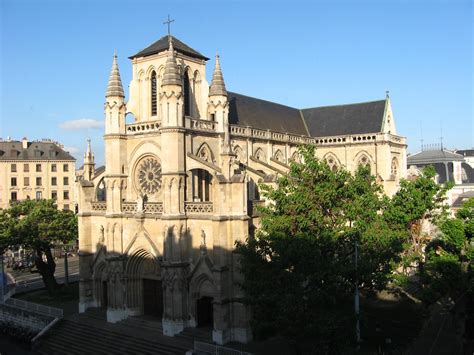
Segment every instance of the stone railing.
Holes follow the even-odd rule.
[[[185,202],[185,212],[188,214],[209,214],[213,213],[213,203],[211,202]]]
[[[148,122],[143,122],[128,124],[125,125],[127,134],[139,134],[158,131],[161,125],[161,121],[150,121]]]
[[[162,214],[163,212],[163,204],[160,202],[151,202],[149,203],[145,203],[144,206],[144,213],[147,214]]]
[[[63,318],[63,309],[47,306],[26,301],[14,298],[10,298],[4,303],[15,308],[26,310],[57,318]]]
[[[197,119],[189,117],[186,117],[187,125],[188,128],[195,130],[211,132],[215,132],[216,131],[217,123],[213,121]]]
[[[106,202],[104,201],[93,201],[91,204],[92,211],[94,211],[105,212],[107,208]]]
[[[126,214],[133,214],[137,213],[137,203],[135,202],[122,202],[122,212]]]
[[[356,143],[362,143],[376,141],[378,142],[383,141],[388,141],[396,143],[405,144],[407,140],[403,137],[394,135],[387,133],[366,134],[320,137],[313,138],[313,137],[304,136],[258,129],[243,126],[231,125],[230,129],[231,135],[236,136],[247,137],[257,139],[261,139],[284,142],[298,144],[313,144],[318,146],[325,145]]]

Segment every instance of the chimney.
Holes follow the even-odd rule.
[[[28,139],[25,137],[23,137],[22,140],[22,147],[23,149],[27,149],[28,147]]]

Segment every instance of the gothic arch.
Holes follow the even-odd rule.
[[[103,176],[99,181],[96,187],[95,196],[96,201],[102,201],[102,202],[106,201],[107,193],[107,191],[105,181]]]
[[[398,175],[399,169],[398,159],[395,157],[393,157],[391,163],[391,172],[390,174],[393,179],[396,179]]]
[[[236,145],[233,150],[233,152],[236,156],[236,160],[241,162],[244,161],[244,156],[242,148],[238,145]]]
[[[300,163],[301,161],[301,157],[299,153],[297,152],[299,151],[295,151],[295,153],[294,151],[291,157],[291,160],[297,163]]]
[[[331,152],[326,153],[323,158],[324,159],[331,169],[332,171],[336,171],[341,165],[340,161],[339,160],[335,154]]]
[[[102,260],[93,270],[93,282],[94,296],[96,304],[100,307],[105,306],[104,301],[107,302],[104,298],[107,294],[107,290],[104,290],[108,281],[108,277],[106,271],[106,263]]]
[[[264,161],[266,161],[266,156],[262,148],[257,148],[255,151],[254,156],[257,160]]]
[[[158,257],[160,254],[159,250],[149,235],[146,230],[143,229],[136,233],[125,249],[124,254],[127,255],[131,255],[135,254],[138,250],[145,249],[149,250],[149,251],[154,257]]]
[[[280,162],[284,162],[284,156],[281,150],[279,149],[278,148],[274,154],[274,159]]]
[[[197,156],[201,159],[210,163],[215,163],[215,157],[212,150],[206,142],[205,142],[201,144],[201,145],[198,149],[196,155]]]
[[[151,77],[152,72],[156,72],[158,75],[158,72],[154,65],[150,65],[146,70],[145,74],[146,72],[145,78],[149,80]]]
[[[158,157],[161,152],[161,147],[159,144],[152,140],[146,140],[144,141],[139,143],[131,152],[129,156],[129,159],[127,163],[128,166],[133,166],[133,163],[136,163],[137,160],[140,160],[141,156],[146,155],[144,154],[149,154],[153,155],[158,158]],[[149,144],[153,146],[154,147],[147,147],[143,148],[143,146]],[[140,149],[144,150],[142,151],[144,152],[139,152]]]

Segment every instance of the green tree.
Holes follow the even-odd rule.
[[[356,282],[360,288],[372,290],[383,288],[388,280],[402,247],[400,233],[392,230],[379,212],[389,203],[367,168],[360,168],[354,176],[342,168],[332,171],[325,161],[315,158],[315,147],[305,146],[300,149],[303,163],[291,162],[289,174],[279,178],[275,187],[261,186],[263,196],[271,202],[267,207],[262,208],[261,227],[256,234],[237,246],[237,252],[241,254],[241,268],[244,278],[242,286],[246,294],[246,302],[251,306],[253,327],[257,337],[277,333],[286,337],[297,346],[304,339],[314,340],[320,352],[339,352],[353,336],[354,313],[352,309],[353,292]],[[355,267],[354,248],[356,241],[359,246],[360,256],[357,271]]]
[[[403,262],[404,269],[410,270],[424,260],[424,249],[429,242],[432,236],[423,235],[422,228],[424,223],[429,222],[435,224],[446,215],[446,207],[444,203],[446,197],[446,193],[453,185],[449,183],[444,185],[437,184],[434,178],[436,173],[432,166],[428,166],[422,171],[422,175],[411,181],[403,179],[400,182],[400,188],[397,193],[393,196],[387,205],[383,213],[384,219],[391,229],[399,232],[404,241]]]
[[[26,200],[20,202],[14,203],[10,208],[0,211],[0,246],[2,251],[10,246],[21,245],[33,251],[35,256],[35,265],[46,287],[50,292],[56,289],[58,285],[54,276],[56,265],[50,248],[59,243],[66,243],[76,240],[78,235],[77,218],[72,211],[66,211],[58,210],[54,200]]]

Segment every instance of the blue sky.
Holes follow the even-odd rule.
[[[118,51],[121,74],[126,91],[131,78],[131,64],[127,58],[166,34],[166,28],[162,23],[169,13],[176,21],[172,26],[172,34],[210,58],[219,50],[224,77],[229,90],[299,108],[349,103],[382,99],[389,89],[399,134],[408,137],[409,152],[418,152],[422,136],[425,143],[437,143],[442,135],[446,147],[460,149],[474,147],[473,101],[473,6],[471,0],[427,1],[418,0],[394,1],[182,1],[100,0],[92,1],[0,0],[1,8],[0,137],[18,139],[26,136],[31,139],[52,138],[64,144],[81,162],[87,138],[91,137],[98,164],[103,162],[103,107],[105,91],[114,49]],[[214,63],[213,58],[208,63],[207,76],[209,82]]]

